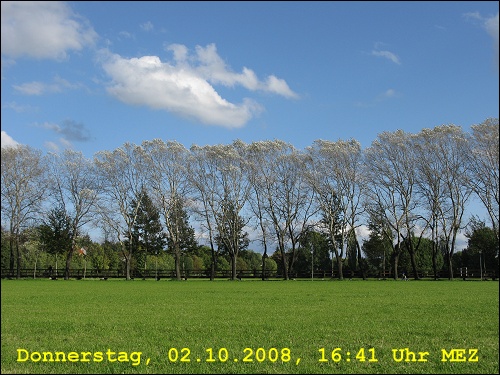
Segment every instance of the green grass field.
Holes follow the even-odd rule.
[[[445,373],[482,374],[499,373],[499,288],[498,281],[336,281],[226,281],[190,280],[181,282],[168,280],[154,281],[88,280],[1,280],[1,374],[14,373],[398,373]]]

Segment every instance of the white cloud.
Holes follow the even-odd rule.
[[[59,139],[60,143],[65,147],[63,148],[71,149],[72,147],[72,143],[68,140],[64,138],[61,138]]]
[[[288,98],[298,98],[298,95],[291,90],[283,79],[278,78],[273,75],[272,75],[267,78],[264,90],[267,91],[274,93],[279,94]]]
[[[123,37],[129,39],[130,39],[134,38],[133,34],[130,33],[126,31],[121,31],[118,33],[119,37]]]
[[[59,147],[56,143],[49,141],[48,141],[44,143],[45,147],[55,152],[58,152],[60,148]]]
[[[41,59],[50,59],[61,60],[67,58],[67,52],[71,50],[80,50],[88,45],[92,45],[97,37],[95,31],[82,19],[77,15],[63,2],[1,1],[1,53],[14,58],[25,56]]]
[[[497,48],[498,50],[499,38],[499,14],[497,13],[496,15],[490,18],[486,19],[484,24],[487,31],[492,37],[493,38]]]
[[[184,117],[192,118],[207,124],[223,126],[229,128],[243,127],[251,118],[262,110],[261,106],[251,99],[243,99],[242,103],[234,104],[221,97],[212,85],[220,84],[229,87],[239,85],[251,91],[260,90],[277,94],[290,98],[299,97],[288,86],[284,80],[269,75],[266,81],[260,81],[252,70],[244,67],[242,73],[233,73],[217,53],[215,45],[211,44],[205,48],[197,46],[195,55],[190,55],[185,45],[173,44],[166,47],[173,53],[173,62],[162,62],[158,56],[147,56],[129,59],[103,51],[102,56],[103,68],[112,80],[108,88],[108,92],[123,102],[134,105],[142,105],[171,112]]]
[[[354,103],[355,106],[359,108],[372,108],[377,105],[385,101],[390,100],[397,98],[401,96],[401,94],[394,89],[390,88],[374,97],[372,100],[367,102],[361,101]]]
[[[368,240],[371,232],[367,225],[361,225],[357,227],[356,227],[355,231],[358,238],[361,244],[363,241],[364,240]]]
[[[196,69],[205,78],[213,84],[220,84],[231,87],[238,84],[252,91],[258,90],[270,92],[290,98],[296,98],[299,96],[292,91],[284,80],[277,78],[273,75],[267,77],[266,82],[259,81],[255,73],[251,69],[244,67],[242,73],[235,73],[231,71],[217,53],[215,44],[210,44],[204,48],[200,46],[196,46],[196,57],[195,61],[200,63]],[[183,61],[187,58],[183,55]],[[178,48],[179,44],[174,46]]]
[[[153,30],[154,26],[153,26],[152,22],[148,21],[144,23],[139,26],[145,31],[149,31]]]
[[[462,251],[468,247],[468,239],[464,233],[460,232],[457,235],[455,246],[455,250],[458,251]]]
[[[41,82],[35,81],[27,83],[26,83],[19,85],[13,85],[13,88],[17,91],[25,95],[41,95],[46,92],[54,92],[55,87],[52,89],[47,85]]]
[[[165,47],[166,51],[172,51],[173,55],[174,55],[174,59],[177,63],[178,66],[183,65],[186,61],[187,63],[188,55],[188,50],[186,46],[179,44],[172,44]]]
[[[2,108],[6,108],[11,109],[18,113],[23,113],[32,111],[36,111],[36,108],[33,107],[29,105],[21,105],[15,102],[8,102],[4,104],[3,103]]]
[[[1,131],[1,148],[10,147],[15,147],[20,144],[17,142],[4,131]]]
[[[493,41],[493,45],[495,56],[497,67],[498,69],[499,63],[499,15],[497,12],[496,16],[494,16],[485,20],[484,26],[489,35],[492,37]]]
[[[393,89],[389,89],[384,93],[384,97],[391,98],[389,97],[394,97],[396,94],[395,90]]]
[[[399,97],[399,93],[395,90],[391,88],[385,91],[376,97],[375,101],[379,102],[382,101],[393,98],[395,98]]]
[[[376,50],[372,50],[371,54],[374,56],[387,58],[388,59],[393,62],[399,65],[400,63],[401,65],[399,57],[395,54],[391,52],[387,51]]]
[[[22,85],[13,85],[13,88],[17,91],[25,95],[41,95],[47,93],[54,93],[61,92],[66,89],[76,89],[84,86],[80,84],[73,84],[66,80],[56,76],[53,81],[53,83],[47,84],[42,82],[36,81],[20,84]]]
[[[59,138],[56,142],[52,141],[48,141],[44,142],[44,147],[52,152],[59,153],[60,150],[65,149],[73,149],[73,144],[68,140],[64,138]]]
[[[465,13],[464,15],[466,18],[478,20],[482,20],[482,18],[479,12],[467,12],[469,13]]]
[[[469,13],[465,13],[464,16],[467,20],[468,19],[475,21],[479,21],[480,24],[492,38],[493,44],[493,48],[495,56],[494,55],[497,70],[499,66],[499,12],[495,15],[488,18],[483,17],[479,12],[471,12]]]

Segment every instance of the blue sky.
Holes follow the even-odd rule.
[[[498,117],[499,90],[498,63],[498,2],[144,2],[99,2],[13,3],[2,1],[2,53],[1,114],[2,145],[12,142],[27,144],[45,151],[55,151],[70,147],[92,157],[96,151],[116,149],[126,142],[136,143],[157,138],[178,141],[186,146],[270,139],[282,139],[302,150],[318,139],[356,139],[367,148],[380,132],[401,129],[416,133],[423,128],[452,123],[467,128],[490,117]]]
[[[281,139],[302,150],[318,139],[337,140],[355,138],[365,149],[381,132],[402,129],[411,133],[443,124],[459,125],[468,131],[470,126],[499,115],[499,5],[498,1],[390,2],[260,2],[146,2],[13,2],[1,1],[1,146],[15,143],[26,144],[47,152],[73,148],[90,158],[98,151],[115,149],[127,142],[138,144],[156,138],[175,140],[185,145],[227,144],[238,138],[246,142],[268,139]]]

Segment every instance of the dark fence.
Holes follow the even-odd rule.
[[[126,273],[122,270],[107,270],[85,269],[70,269],[70,278],[76,279],[91,278],[126,278]],[[36,269],[24,268],[20,270],[20,278],[64,278],[65,268],[53,269],[40,268]],[[177,278],[176,270],[153,270],[135,270],[131,271],[131,277],[142,279],[158,278],[162,279]],[[211,272],[210,268],[202,270],[186,270],[181,272],[180,277],[184,279],[191,278],[210,278]],[[238,272],[238,278],[262,278],[263,276],[261,271],[244,270]],[[1,278],[15,278],[17,274],[17,270],[11,272],[7,269],[1,269]],[[231,278],[231,270],[220,270],[215,273],[215,278]],[[266,271],[264,277],[269,278],[282,277],[275,272]]]
[[[93,278],[107,279],[110,278],[126,278],[124,270],[100,270],[89,268],[87,269],[70,269],[70,278],[74,279]],[[474,279],[487,279],[498,280],[498,270],[487,270],[460,268],[454,271],[454,278],[467,280]],[[20,278],[51,278],[55,279],[64,278],[64,268],[54,269],[49,268],[29,269],[25,268],[20,270]],[[131,277],[135,279],[176,279],[177,277],[175,270],[136,270],[132,271]],[[296,272],[289,273],[289,278],[318,280],[325,279],[338,279],[338,274],[329,270],[315,270],[313,274],[310,272],[294,273]],[[243,270],[238,272],[237,279],[263,279],[280,278],[284,277],[282,273],[274,271],[266,271],[264,276],[260,270]],[[392,279],[393,275],[389,272],[376,274],[364,274],[346,269],[343,273],[344,279],[378,278],[379,279]],[[182,279],[195,278],[210,278],[211,272],[210,268],[201,270],[188,270],[182,271],[180,276]],[[215,274],[215,278],[231,278],[231,270],[218,270]],[[16,278],[17,274],[16,270],[12,273],[7,269],[1,269],[1,278]],[[418,277],[426,279],[434,279],[433,273],[422,273]],[[444,279],[448,278],[448,272],[442,272],[438,274],[438,278]],[[405,275],[407,279],[415,278],[411,272]],[[404,274],[400,271],[399,278],[404,279]]]

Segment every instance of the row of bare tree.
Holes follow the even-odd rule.
[[[438,242],[445,244],[451,279],[454,273],[451,263],[458,232],[464,227],[464,214],[472,193],[478,197],[488,212],[491,224],[498,238],[499,220],[499,125],[496,117],[472,126],[470,133],[455,125],[443,125],[414,134],[401,130],[381,133],[366,150],[355,139],[334,141],[318,140],[302,151],[281,140],[256,141],[249,144],[237,140],[230,144],[185,147],[176,141],[150,140],[138,145],[129,142],[112,151],[99,151],[89,160],[81,152],[66,150],[62,154],[48,153],[22,145],[1,149],[1,198],[2,224],[9,228],[11,243],[10,268],[14,270],[16,255],[18,276],[22,265],[18,238],[21,231],[39,221],[54,205],[62,208],[71,224],[72,244],[67,250],[66,279],[78,236],[89,226],[101,228],[106,235],[121,244],[129,280],[132,251],[130,240],[141,200],[137,199],[145,189],[161,213],[178,274],[180,265],[181,218],[179,207],[190,211],[200,223],[199,227],[212,251],[214,266],[217,253],[213,239],[219,235],[230,256],[233,278],[237,278],[236,267],[242,216],[259,232],[265,259],[269,245],[277,248],[281,254],[285,280],[294,262],[301,236],[313,227],[329,235],[340,277],[348,239],[356,235],[356,228],[368,224],[373,231],[392,240],[395,278],[399,253],[405,244],[410,254],[414,276],[418,277],[414,257],[419,245],[410,239],[428,237],[435,244],[434,255],[438,253]],[[355,238],[361,262],[361,248]]]

